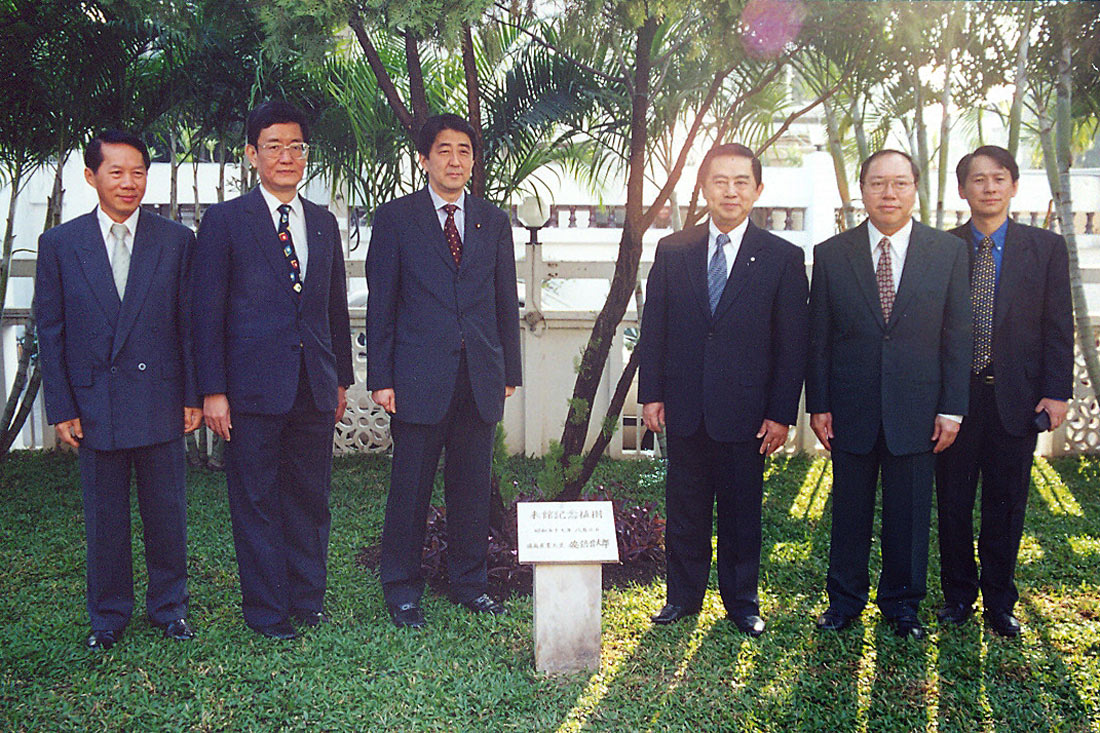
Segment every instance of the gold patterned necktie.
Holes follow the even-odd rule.
[[[971,290],[973,318],[974,349],[973,353],[972,370],[975,374],[979,373],[992,362],[992,336],[996,275],[995,262],[993,256],[993,240],[987,236],[979,243],[976,257],[971,272]]]
[[[895,295],[890,248],[890,240],[884,236],[878,244],[880,254],[876,270],[876,278],[884,321],[889,321],[895,299]]]

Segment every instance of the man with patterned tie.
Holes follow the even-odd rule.
[[[226,441],[226,474],[245,621],[254,631],[269,638],[290,639],[298,635],[295,626],[314,626],[328,621],[323,604],[330,523],[329,504],[333,428],[345,410],[345,390],[354,380],[342,242],[334,215],[297,194],[309,152],[307,120],[300,111],[281,101],[268,101],[251,110],[246,122],[248,160],[258,173],[260,186],[241,197],[209,208],[200,227],[193,268],[195,341],[199,393],[204,396],[204,415],[209,427]]]
[[[1012,611],[1019,596],[1013,577],[1022,532],[1034,449],[1038,431],[1055,429],[1065,420],[1068,399],[1072,396],[1073,324],[1066,244],[1062,237],[1049,231],[1019,224],[1009,218],[1010,203],[1017,190],[1020,169],[1010,153],[999,146],[982,146],[961,159],[956,169],[960,196],[968,200],[971,221],[951,231],[970,246],[974,345],[970,384],[970,409],[955,443],[938,457],[936,471],[943,607],[938,614],[941,623],[960,625],[969,620],[980,588],[987,623],[996,634],[1017,637],[1022,630]],[[981,520],[978,550],[981,577],[974,557],[973,514],[979,475],[982,483]]]
[[[521,384],[518,303],[512,231],[508,216],[498,208],[465,192],[479,139],[471,124],[455,114],[429,117],[417,136],[418,162],[427,175],[427,187],[377,208],[365,267],[368,285],[367,330],[367,370],[372,399],[390,414],[394,450],[382,539],[380,574],[385,602],[395,625],[406,628],[423,628],[421,560],[428,506],[441,451],[445,450],[444,487],[447,515],[447,561],[452,601],[476,614],[501,615],[506,609],[486,593],[491,461],[495,427],[503,415],[505,399]]]
[[[107,131],[92,139],[85,153],[85,179],[95,188],[100,202],[95,210],[44,233],[39,241],[34,302],[47,417],[62,442],[78,448],[87,542],[87,605],[92,631],[85,644],[93,650],[108,650],[119,638],[133,611],[130,490],[132,474],[136,474],[138,502],[143,524],[148,581],[145,612],[152,624],[163,628],[166,637],[184,641],[195,636],[186,618],[188,609],[186,557],[186,497],[183,434],[200,426],[202,417],[191,356],[187,276],[195,238],[188,228],[139,208],[146,188],[149,154],[141,139],[121,131]]]
[[[670,624],[701,610],[711,568],[713,512],[717,500],[718,522],[717,558],[719,591],[728,617],[739,631],[754,637],[764,632],[757,591],[761,543],[761,514],[764,459],[785,444],[789,426],[796,421],[805,367],[807,335],[807,282],[802,249],[754,225],[748,217],[762,190],[761,163],[750,149],[740,144],[721,144],[707,152],[699,168],[700,187],[708,206],[709,221],[662,238],[646,283],[646,298],[639,347],[639,398],[646,427],[655,432],[667,431],[666,529],[667,603],[652,619],[657,624]]]
[[[833,474],[831,543],[827,588],[830,606],[816,621],[820,630],[842,630],[858,617],[868,600],[868,566],[876,493],[880,472],[882,489],[881,570],[876,603],[897,636],[923,639],[925,632],[917,611],[926,591],[927,552],[935,455],[946,449],[956,437],[967,405],[972,344],[967,251],[959,240],[911,219],[920,172],[907,153],[882,149],[861,164],[859,182],[869,220],[816,246],[810,294],[810,353],[806,384],[806,410],[811,413],[811,426],[824,447],[832,452]]]

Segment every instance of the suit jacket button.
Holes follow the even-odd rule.
[[[144,371],[147,369],[147,365],[143,362],[142,362],[137,365],[138,370],[140,371]]]
[[[110,369],[110,373],[113,374],[117,373],[119,367],[115,366],[111,366]]]
[[[883,339],[887,341],[891,339],[891,335],[889,334],[885,334],[883,338]]]

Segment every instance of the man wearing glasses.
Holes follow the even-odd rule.
[[[960,240],[911,219],[920,172],[909,156],[899,151],[883,150],[872,155],[861,165],[859,181],[869,220],[816,246],[810,296],[810,355],[806,383],[806,405],[813,430],[833,459],[832,527],[827,589],[830,607],[815,622],[822,631],[840,631],[858,617],[868,600],[868,565],[876,493],[880,472],[882,487],[881,570],[876,603],[897,636],[921,639],[926,634],[916,612],[926,592],[927,553],[935,456],[953,443],[967,409],[972,342],[967,250]]]
[[[288,640],[298,635],[293,622],[312,627],[327,621],[323,604],[330,519],[329,506],[333,425],[344,414],[346,388],[354,382],[342,244],[334,215],[297,195],[308,155],[308,125],[302,112],[282,102],[269,100],[251,111],[246,122],[248,159],[259,175],[260,186],[237,199],[211,207],[203,217],[192,267],[197,375],[206,423],[225,440],[227,485],[246,624],[262,636]]]

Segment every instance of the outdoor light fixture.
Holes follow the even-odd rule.
[[[517,216],[521,224],[531,232],[529,244],[538,246],[537,231],[545,226],[550,217],[551,209],[550,202],[537,196],[526,196],[517,208]]]

